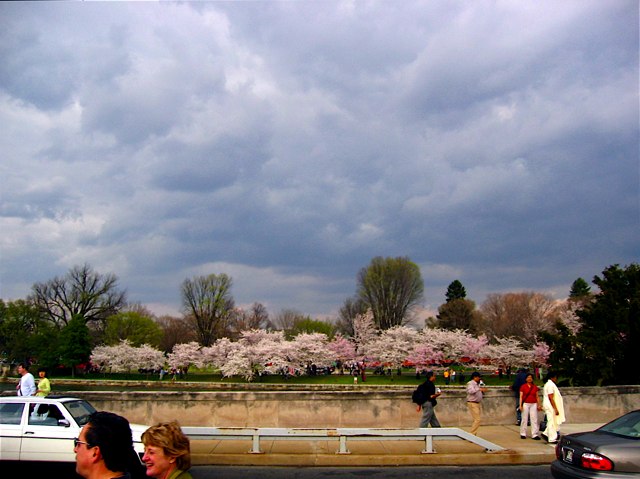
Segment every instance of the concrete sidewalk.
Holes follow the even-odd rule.
[[[434,440],[435,454],[423,454],[424,440],[408,441],[349,440],[348,447],[351,453],[347,455],[336,454],[338,447],[337,441],[301,441],[289,440],[283,441],[261,440],[262,454],[250,454],[251,440],[192,440],[192,460],[195,465],[243,465],[280,466],[405,466],[428,465],[495,465],[548,464],[555,459],[555,446],[544,441],[535,441],[529,438],[522,440],[519,435],[519,427],[515,425],[480,426],[479,436],[506,449],[498,452],[486,452],[480,446],[460,440]],[[561,432],[565,434],[593,430],[602,424],[564,424]]]

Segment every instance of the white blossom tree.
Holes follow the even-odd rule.
[[[241,332],[240,338],[236,344],[236,349],[228,357],[226,362],[220,366],[223,376],[228,377],[236,375],[242,376],[250,381],[257,375],[265,371],[276,372],[289,366],[290,361],[287,355],[287,345],[282,331],[270,332],[256,329]]]
[[[357,356],[363,357],[366,353],[366,349],[368,344],[379,335],[374,322],[373,313],[370,309],[366,313],[357,315],[354,319],[354,341]]]
[[[288,355],[290,362],[303,366],[314,364],[317,366],[330,366],[334,362],[336,358],[332,351],[328,346],[328,337],[323,333],[301,333],[294,337],[289,346],[288,351]]]
[[[191,365],[202,366],[202,361],[203,357],[199,343],[195,342],[186,343],[176,344],[171,352],[168,356],[168,363],[169,367],[177,369],[179,368],[186,371]]]
[[[487,359],[494,365],[505,368],[510,365],[527,365],[532,363],[534,356],[533,351],[524,349],[518,339],[510,337],[504,338],[496,338],[496,343],[490,345],[485,348]]]
[[[413,329],[403,326],[398,326],[382,331],[381,334],[367,344],[366,351],[367,359],[380,361],[383,365],[387,365],[396,368],[400,368],[402,364],[412,353],[415,347],[416,343],[417,332]]]

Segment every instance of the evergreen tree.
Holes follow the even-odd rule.
[[[640,370],[637,365],[638,349],[640,342],[640,265],[632,264],[623,269],[617,264],[604,269],[601,277],[595,275],[593,282],[600,290],[592,301],[576,312],[582,321],[582,327],[577,336],[580,357],[575,366],[575,374],[580,382],[586,384],[640,384]]]
[[[438,327],[451,330],[459,329],[468,330],[474,330],[476,325],[476,319],[479,313],[475,310],[476,306],[473,301],[465,299],[453,299],[441,305],[438,309]]]
[[[446,294],[446,303],[454,300],[462,299],[466,299],[466,290],[460,281],[456,279],[448,286]]]
[[[570,300],[579,300],[589,296],[591,294],[591,290],[589,285],[584,279],[580,277],[575,280],[572,285],[570,290],[569,297]]]

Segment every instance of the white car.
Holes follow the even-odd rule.
[[[78,438],[81,429],[87,421],[90,414],[96,411],[94,407],[86,401],[77,397],[0,397],[0,460],[75,462],[74,439]],[[141,442],[141,435],[147,428],[146,426],[131,424],[134,448],[140,458],[145,448]]]

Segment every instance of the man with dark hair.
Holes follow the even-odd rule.
[[[441,427],[441,426],[435,414],[435,410],[434,409],[437,403],[437,397],[441,395],[440,390],[436,388],[434,383],[436,379],[436,374],[432,371],[427,371],[427,380],[419,387],[423,389],[422,394],[425,401],[417,406],[418,413],[422,409],[423,413],[419,428],[426,428],[429,424],[433,427]]]
[[[29,371],[27,365],[24,363],[20,363],[17,368],[17,371],[21,378],[16,388],[18,396],[34,396],[37,392],[35,382],[33,375]]]
[[[471,379],[467,384],[466,390],[467,394],[467,405],[468,409],[471,414],[473,421],[470,433],[476,435],[481,423],[481,403],[483,398],[483,394],[488,390],[484,386],[479,372],[476,371],[471,374]]]
[[[98,479],[102,478],[119,479],[128,479],[132,477],[129,472],[135,465],[135,461],[140,465],[133,447],[132,434],[129,423],[126,419],[113,413],[100,411],[91,414],[87,423],[82,429],[79,436],[74,442],[74,451],[76,455],[76,472],[86,479]]]

